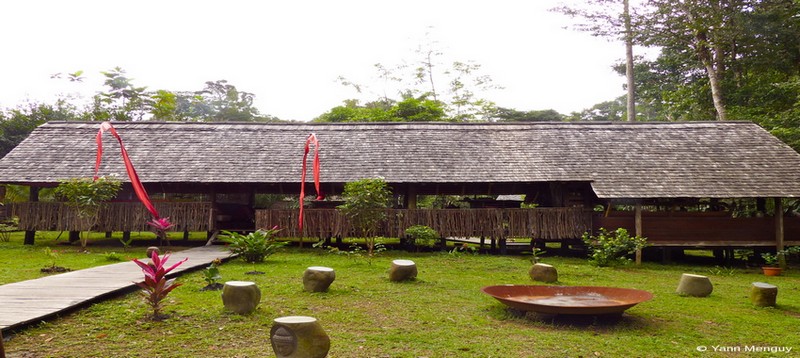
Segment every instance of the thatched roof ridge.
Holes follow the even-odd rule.
[[[303,147],[307,135],[315,132],[321,142],[322,182],[341,183],[378,175],[393,183],[493,183],[571,181],[591,182],[596,194],[601,198],[738,197],[800,197],[800,155],[758,126],[749,122],[647,122],[437,123],[373,123],[343,124],[120,122],[114,124],[124,141],[142,180],[147,183],[298,183]],[[31,136],[0,161],[0,183],[47,184],[64,178],[92,176],[98,122],[51,122],[36,129]],[[106,134],[103,141],[106,149],[101,173],[125,176],[116,141]]]

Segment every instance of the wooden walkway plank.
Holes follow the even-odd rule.
[[[54,316],[60,313],[95,301],[101,297],[134,288],[135,283],[144,280],[141,268],[131,261],[119,263],[69,272],[0,286],[0,330],[7,331]],[[190,270],[206,267],[215,259],[225,260],[230,257],[230,251],[219,246],[203,246],[173,253],[166,265],[171,265],[185,258],[189,259],[171,272],[169,276],[174,277]]]

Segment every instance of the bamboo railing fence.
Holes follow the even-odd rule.
[[[489,238],[528,237],[536,239],[551,240],[572,239],[579,238],[592,227],[591,213],[579,208],[536,208],[526,209],[386,209],[387,219],[381,224],[375,235],[387,237],[404,237],[404,230],[413,225],[426,225],[437,231],[441,237],[485,237]],[[315,237],[319,238],[340,237],[350,237],[358,235],[346,218],[336,209],[306,209],[305,214],[303,233],[298,232],[298,210],[256,210],[255,221],[257,228],[269,228],[276,226],[283,229],[278,235],[289,237]]]
[[[87,224],[76,215],[74,208],[60,202],[22,202],[12,204],[11,214],[19,218],[18,229],[28,231],[81,231],[90,229],[94,231],[149,231],[153,228],[146,224],[151,219],[151,215],[140,202],[114,202],[104,203],[99,210],[96,222],[89,229]],[[171,222],[175,225],[171,230],[176,231],[209,231],[213,226],[211,213],[213,205],[209,202],[155,202],[154,205],[162,217],[169,217]]]

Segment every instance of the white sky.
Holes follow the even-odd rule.
[[[362,1],[351,0],[261,1],[142,0],[132,1],[44,0],[3,0],[0,5],[0,108],[15,107],[27,99],[50,102],[59,94],[80,94],[86,98],[103,89],[101,71],[122,67],[136,86],[147,86],[149,90],[193,91],[202,89],[205,82],[225,79],[240,90],[255,93],[258,111],[285,119],[310,120],[358,94],[336,82],[338,75],[367,85],[376,78],[375,63],[391,66],[416,60],[414,50],[425,41],[425,33],[432,26],[430,38],[438,43],[442,62],[473,61],[503,89],[482,95],[503,107],[525,110],[553,109],[567,114],[622,95],[624,78],[613,73],[610,66],[624,57],[624,46],[564,28],[572,20],[546,10],[557,5],[560,0],[536,0],[452,1],[448,0]],[[72,72],[83,69],[86,83],[50,79],[50,74]],[[376,92],[384,91],[379,81],[369,87]]]

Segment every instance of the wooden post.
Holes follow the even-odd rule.
[[[635,207],[635,236],[642,236],[642,207],[640,203],[637,203]],[[635,255],[635,264],[640,265],[642,261],[642,253],[641,249],[637,249]]]
[[[36,230],[27,230],[25,232],[24,245],[34,245],[35,240],[35,236]],[[31,202],[39,202],[39,187],[30,187],[29,200]]]
[[[775,218],[776,251],[780,253],[784,248],[784,230],[783,209],[782,198],[774,198],[775,204],[775,210],[774,214]],[[786,268],[786,264],[785,255],[778,255],[779,261],[779,266],[782,268]]]
[[[409,184],[406,194],[405,202],[407,210],[408,209],[417,209],[417,189],[415,185],[413,184]]]

